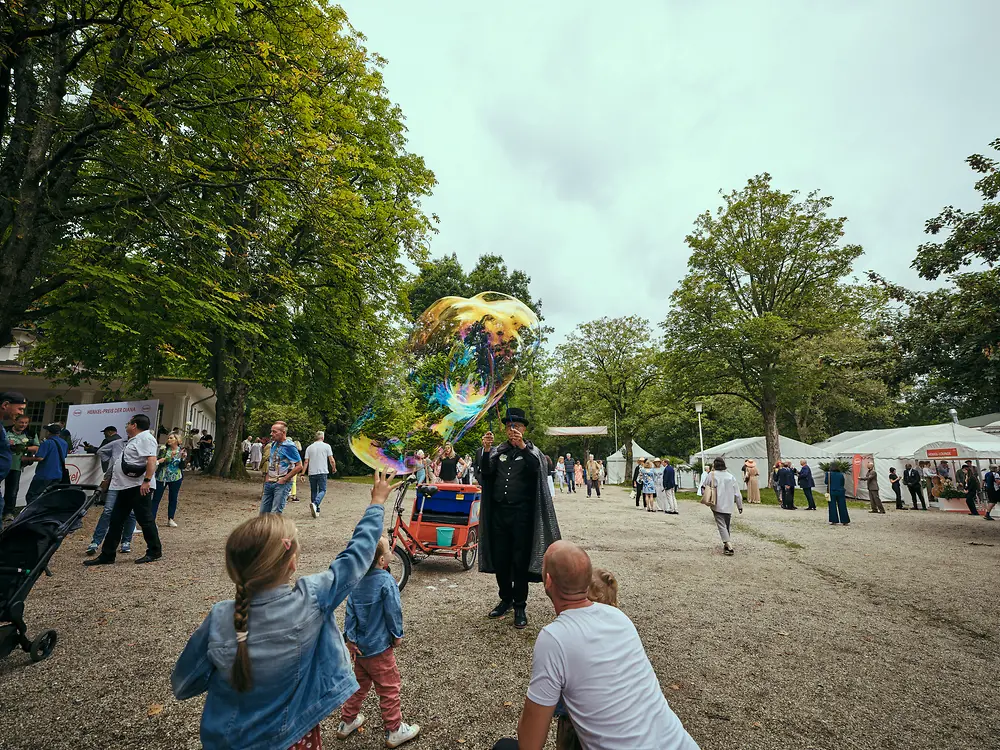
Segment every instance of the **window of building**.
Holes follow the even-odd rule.
[[[68,416],[70,405],[68,402],[57,402],[53,419],[54,422],[59,422],[65,426]]]

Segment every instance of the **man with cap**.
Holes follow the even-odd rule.
[[[94,446],[86,442],[84,444],[85,451],[90,454],[97,454],[100,460],[102,468],[102,472],[107,473],[110,463],[113,459],[114,448],[108,446],[117,441],[122,441],[122,437],[118,434],[117,429],[114,425],[110,425],[102,429],[104,438],[100,446]]]
[[[23,414],[26,406],[26,400],[22,393],[9,391],[0,394],[0,483],[5,480],[12,467],[13,461],[13,452],[3,423],[9,420],[15,420]],[[11,508],[16,501],[16,496],[11,502]]]
[[[40,445],[32,460],[38,463],[26,496],[26,504],[30,504],[42,494],[52,485],[58,483],[62,480],[66,457],[68,453],[68,445],[60,435],[63,427],[60,423],[50,423],[43,428],[47,436]]]
[[[514,608],[514,627],[521,629],[527,626],[526,607],[529,581],[541,582],[542,562],[548,546],[561,537],[547,480],[547,462],[539,449],[524,437],[528,422],[522,409],[509,408],[503,420],[508,440],[495,447],[492,430],[485,434],[477,458],[482,486],[482,498],[480,520],[479,571],[496,574],[500,603],[487,615],[493,619],[502,617]]]

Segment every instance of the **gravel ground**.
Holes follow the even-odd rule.
[[[736,557],[723,557],[709,511],[690,501],[682,502],[679,517],[636,511],[623,490],[610,487],[601,501],[563,495],[556,499],[562,531],[620,577],[622,607],[637,626],[670,704],[702,748],[996,748],[1000,725],[996,710],[1000,525],[956,514],[892,511],[874,518],[857,510],[850,528],[828,527],[825,511],[788,513],[772,507],[750,506],[735,526]],[[80,562],[97,514],[92,510],[83,530],[67,540],[28,600],[26,617],[32,635],[43,627],[59,630],[59,643],[51,659],[35,665],[20,651],[0,662],[0,748],[196,748],[202,700],[176,702],[170,694],[169,676],[174,660],[213,602],[233,596],[221,555],[227,531],[256,510],[257,485],[186,478],[176,528],[162,529],[165,558],[155,565],[135,566],[130,561],[144,550],[142,541],[113,568],[83,569]],[[457,562],[441,559],[420,564],[403,595],[406,637],[398,656],[403,678],[403,719],[421,724],[424,736],[410,746],[488,748],[497,737],[514,733],[529,676],[532,645],[539,628],[554,615],[541,586],[532,586],[525,632],[483,617],[496,602],[493,577],[462,571]],[[318,520],[309,517],[307,502],[291,503],[287,512],[300,524],[301,572],[319,571],[341,549],[368,499],[365,487],[335,481]],[[326,747],[374,748],[383,746],[374,694],[366,706],[371,728],[341,744],[335,737],[337,715],[322,723]]]

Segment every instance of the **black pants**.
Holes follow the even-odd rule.
[[[974,490],[967,490],[966,499],[967,505],[972,515],[979,515],[979,513],[976,504],[977,496],[977,492]]]
[[[496,742],[492,748],[492,750],[518,750],[519,746],[518,741],[513,738],[502,738]]]
[[[530,563],[534,529],[534,511],[532,505],[520,506],[502,505],[498,504],[493,507],[491,538],[491,549],[500,599],[517,607],[525,607],[528,591],[528,571]]]
[[[158,558],[162,556],[162,549],[151,506],[153,497],[152,491],[143,497],[140,492],[141,486],[119,490],[112,513],[107,534],[104,541],[100,558],[106,560],[114,560],[121,541],[125,522],[134,511],[136,522],[142,530],[147,547],[146,554],[151,557]]]
[[[634,481],[633,486],[635,490],[636,494],[636,507],[639,507],[640,499],[644,507],[647,505],[643,492],[643,483],[640,481]]]
[[[895,495],[896,509],[903,509],[904,505],[902,499],[901,491],[901,487],[899,482],[892,482],[891,486]]]
[[[816,505],[811,487],[804,487],[802,489],[808,503],[808,508],[815,509]]]
[[[5,479],[3,494],[4,501],[3,506],[3,515],[13,515],[16,511],[16,501],[19,493],[19,489],[21,474],[20,470],[15,471],[10,471]]]
[[[794,486],[786,486],[782,488],[782,506],[787,509],[791,509],[795,507],[794,502],[794,494],[795,490]]]
[[[911,484],[907,486],[910,492],[913,509],[918,509],[917,501],[919,500],[923,509],[926,510],[926,504],[920,484],[915,485]]]

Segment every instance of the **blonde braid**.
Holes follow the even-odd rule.
[[[236,655],[233,666],[231,680],[233,688],[238,692],[248,692],[252,687],[252,676],[248,645],[246,641],[238,638]],[[247,633],[250,597],[246,587],[242,584],[237,584],[234,606],[234,626],[237,633]]]

